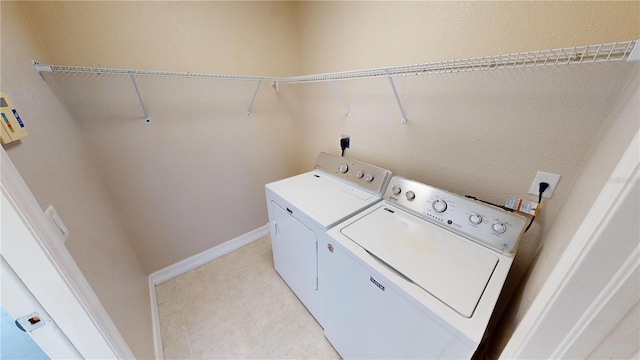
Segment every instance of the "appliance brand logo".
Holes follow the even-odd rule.
[[[385,291],[385,286],[381,284],[372,277],[370,277],[370,281],[379,288],[383,291]]]

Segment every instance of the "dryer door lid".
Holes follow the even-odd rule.
[[[446,230],[399,210],[392,210],[384,205],[341,230],[341,233],[396,270],[417,285],[464,317],[471,317],[498,262],[498,257],[489,250]]]

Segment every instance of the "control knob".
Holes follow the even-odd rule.
[[[374,179],[374,175],[372,174],[367,174],[365,178],[367,182],[372,182]]]
[[[501,222],[495,222],[492,226],[493,231],[499,234],[506,232],[507,228],[505,224]]]
[[[364,174],[365,173],[361,170],[358,170],[356,174],[356,177],[359,178],[363,178]]]
[[[483,219],[482,220],[482,216],[474,213],[469,218],[470,222],[477,225],[481,223]]]
[[[433,209],[437,212],[440,213],[444,212],[447,208],[447,203],[443,200],[438,199],[438,200],[433,201],[432,204]]]
[[[348,165],[346,164],[341,164],[339,168],[339,172],[342,173],[346,173],[349,169]]]
[[[406,193],[406,197],[409,201],[413,201],[415,198],[415,193],[413,191],[409,191]]]
[[[398,195],[402,192],[401,187],[398,185],[394,185],[396,186],[393,186],[392,190],[393,194]]]

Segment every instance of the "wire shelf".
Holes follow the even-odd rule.
[[[516,53],[490,56],[431,62],[419,64],[351,71],[288,77],[271,77],[240,75],[178,72],[90,67],[55,65],[44,65],[34,62],[37,72],[80,73],[118,75],[151,76],[227,80],[254,81],[265,81],[281,83],[301,83],[360,79],[382,77],[414,76],[435,74],[508,69],[615,61],[626,61],[639,40],[631,40],[618,42]]]
[[[286,78],[285,83],[298,83],[337,80],[343,80],[385,77],[410,76],[476,71],[508,69],[557,65],[562,65],[614,61],[624,61],[628,59],[638,40],[572,47],[480,57],[442,61],[392,67],[301,76]]]
[[[156,76],[161,77],[176,77],[185,78],[206,79],[229,80],[255,81],[272,80],[279,79],[272,77],[253,76],[247,75],[213,74],[207,73],[177,72],[146,70],[89,67],[60,65],[45,65],[34,62],[36,69],[40,72],[69,73],[99,74],[112,75]]]

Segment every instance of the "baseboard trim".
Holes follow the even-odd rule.
[[[197,254],[176,263],[168,266],[149,275],[150,280],[153,285],[157,285],[187,272],[207,263],[215,259],[261,238],[269,234],[269,230],[268,223],[256,229]]]
[[[161,331],[159,315],[155,285],[149,275],[149,289],[151,306],[152,326],[152,332],[154,344],[155,358],[157,360],[164,360],[164,356],[162,343],[161,336]]]
[[[155,286],[167,281],[207,263],[215,259],[240,248],[269,234],[269,226],[266,224],[261,227],[230,240],[157,271],[149,275],[149,284],[152,318],[154,345],[156,355],[156,359],[160,360],[164,359],[161,335],[160,321],[158,312]]]

